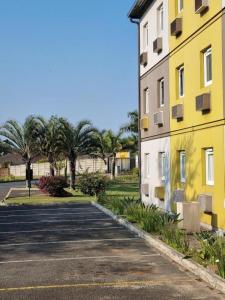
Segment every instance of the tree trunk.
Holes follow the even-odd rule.
[[[75,190],[75,181],[76,177],[75,179],[76,175],[75,173],[76,171],[76,160],[74,159],[75,160],[70,160],[70,188],[74,190]]]
[[[50,163],[50,176],[55,176],[55,172],[54,165],[53,163]]]
[[[30,160],[26,162],[26,186],[27,188],[31,188],[31,175],[30,177],[31,173],[31,162]]]
[[[67,181],[67,160],[65,160],[65,163],[64,176]]]
[[[114,156],[112,157],[111,168],[111,179],[115,179],[115,175],[116,161],[116,156]]]

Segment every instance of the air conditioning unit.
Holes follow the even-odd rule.
[[[180,222],[178,222],[178,226],[181,230],[182,229],[186,230],[187,233],[195,233],[200,232],[200,206],[199,202],[182,202],[184,203],[179,202],[178,204],[177,202],[177,213],[179,216],[179,217]]]
[[[172,107],[172,119],[182,120],[183,118],[183,104],[179,104]]]
[[[143,52],[140,56],[140,64],[144,66],[146,66],[148,62],[148,53],[147,52]]]
[[[147,184],[142,184],[141,189],[142,193],[146,196],[150,195],[149,194],[149,185]]]
[[[206,194],[200,194],[198,197],[198,202],[200,203],[200,207],[203,212],[206,213],[212,213],[212,195]]]
[[[149,128],[149,118],[147,117],[143,117],[140,121],[140,125],[141,129],[148,130]]]
[[[184,190],[182,189],[178,189],[174,191],[173,194],[173,201],[176,203],[180,202],[184,202],[185,201],[185,197]]]
[[[209,8],[209,0],[195,0],[195,13],[197,14],[201,14]]]
[[[155,187],[155,197],[161,199],[159,200],[164,200],[165,196],[165,187],[163,186],[158,186],[160,187]]]
[[[160,37],[156,39],[153,43],[153,52],[156,53],[160,53],[162,50],[162,38]]]
[[[182,32],[182,18],[176,18],[171,24],[171,35],[173,36],[177,36],[181,34]]]
[[[154,119],[154,124],[160,126],[164,125],[163,124],[163,111],[159,111],[161,112],[154,113],[153,117]]]
[[[210,98],[210,93],[207,93],[200,95],[196,97],[196,111],[209,112],[211,107],[210,102],[211,102],[210,100],[211,96]]]

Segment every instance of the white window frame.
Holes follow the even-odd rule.
[[[149,114],[150,97],[150,92],[148,86],[146,89],[145,87],[144,94],[144,114]]]
[[[150,176],[150,155],[149,153],[145,153],[144,156],[144,174],[145,178],[149,178]]]
[[[158,7],[157,12],[157,21],[158,31],[158,35],[159,35],[163,32],[164,28],[164,7],[162,2],[161,5]]]
[[[165,181],[166,177],[166,153],[164,152],[160,152],[159,155],[160,171],[160,179],[163,181]]]
[[[206,185],[213,186],[214,184],[214,153],[213,148],[210,148],[205,150],[205,160],[206,176]],[[212,168],[211,173],[210,175],[209,168],[209,157],[212,157]]]
[[[183,0],[176,0],[178,1],[177,4],[178,13],[181,13],[183,10],[184,4]]]
[[[159,80],[159,105],[160,107],[164,107],[165,103],[165,83],[164,78],[163,78]],[[162,88],[163,86],[163,90]]]
[[[185,94],[185,85],[184,74],[185,68],[184,70],[184,65],[183,65],[179,67],[178,70],[178,83],[179,87],[178,88],[179,98],[183,98]],[[181,83],[183,86],[183,93],[181,93]],[[181,75],[183,72],[182,81],[181,80]]]
[[[211,85],[212,83],[212,78],[210,80],[208,80],[207,75],[208,71],[207,73],[208,70],[207,65],[207,60],[208,56],[211,56],[211,69],[212,67],[212,49],[211,47],[207,49],[204,53],[204,85],[207,86]],[[211,75],[211,77],[212,77],[212,73]],[[212,72],[212,70],[210,71]]]
[[[180,151],[179,155],[180,171],[180,181],[183,183],[187,182],[186,181],[186,152],[184,151]],[[184,164],[183,166],[183,162],[184,160]]]
[[[148,49],[149,39],[149,33],[148,26],[149,26],[148,22],[146,22],[143,27],[143,49],[144,51]]]

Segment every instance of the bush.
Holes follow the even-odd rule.
[[[40,178],[39,183],[39,187],[41,190],[42,191],[54,197],[62,197],[69,196],[72,195],[64,190],[64,189],[68,187],[68,185],[66,180],[64,177],[56,176],[50,176],[48,177],[44,176]]]
[[[106,177],[98,173],[89,173],[85,172],[87,173],[82,174],[79,179],[79,183],[81,192],[85,195],[92,196],[97,196],[100,194],[104,193],[106,189],[107,181]]]

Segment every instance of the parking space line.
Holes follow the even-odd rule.
[[[57,244],[80,243],[84,243],[88,242],[89,243],[96,242],[113,241],[121,241],[136,240],[140,240],[140,238],[138,237],[134,237],[132,238],[124,238],[106,239],[96,239],[78,240],[60,241],[38,242],[34,242],[18,243],[4,244],[0,244],[0,248],[15,246],[36,245],[42,245],[53,244]]]
[[[89,219],[73,220],[63,220],[65,219],[61,220],[60,219],[58,220],[48,220],[32,221],[28,222],[24,221],[20,222],[1,222],[0,225],[4,225],[21,224],[29,224],[46,223],[52,223],[69,222],[80,222],[97,221],[113,221],[113,219],[109,217],[108,218],[98,219]]]
[[[76,257],[60,258],[39,259],[22,260],[6,261],[0,261],[0,264],[8,264],[21,263],[40,262],[51,262],[66,261],[85,260],[95,260],[93,259],[99,260],[114,259],[119,258],[123,258],[124,260],[124,255],[118,255],[112,256],[108,255],[110,256],[94,256],[84,257],[80,256]],[[126,258],[134,259],[139,258],[144,258],[161,256],[160,254],[156,253],[156,254],[130,255],[126,255]]]
[[[0,288],[0,292],[7,292],[20,291],[48,289],[52,289],[71,288],[81,288],[102,287],[110,287],[115,286],[119,287],[128,286],[126,287],[137,285],[135,286],[144,285],[161,285],[171,281],[178,283],[191,282],[195,282],[195,280],[186,277],[182,278],[181,277],[178,277],[169,279],[168,278],[159,280],[160,279],[152,280],[128,281],[103,282],[99,282],[79,283],[74,284],[50,285],[28,286],[21,287],[5,288]]]
[[[85,209],[88,210],[92,210],[90,211],[95,210],[95,211],[97,210],[94,206],[90,205],[89,207],[88,205],[86,209],[86,206],[80,207],[63,208],[46,208],[48,207],[44,208],[28,209],[24,209],[8,210],[0,210],[0,213],[4,213],[19,212],[24,212],[28,211],[26,212],[35,211],[40,211],[45,210],[43,211],[50,210],[55,210],[53,211],[62,210],[71,210],[73,209],[78,210],[82,210],[80,209],[85,210]],[[80,206],[82,206],[81,204]]]
[[[108,227],[96,227],[82,228],[78,228],[70,229],[72,228],[58,229],[52,229],[34,230],[16,231],[9,231],[1,232],[0,230],[0,235],[3,234],[10,234],[27,233],[44,232],[56,232],[69,231],[73,232],[74,231],[82,231],[99,230],[103,230],[107,231],[109,229],[120,229],[124,231],[128,231],[129,232],[125,227],[119,226],[110,226]]]
[[[97,212],[92,212],[88,213],[90,212],[76,213],[56,213],[40,214],[36,215],[39,216],[52,216],[57,217],[55,216],[77,215],[86,216],[84,215],[100,214],[105,215],[104,213],[100,211],[95,211]],[[35,215],[27,215],[29,214],[23,215],[19,214],[17,215],[12,214],[4,216],[0,215],[0,218],[4,218],[17,217],[35,217]]]

